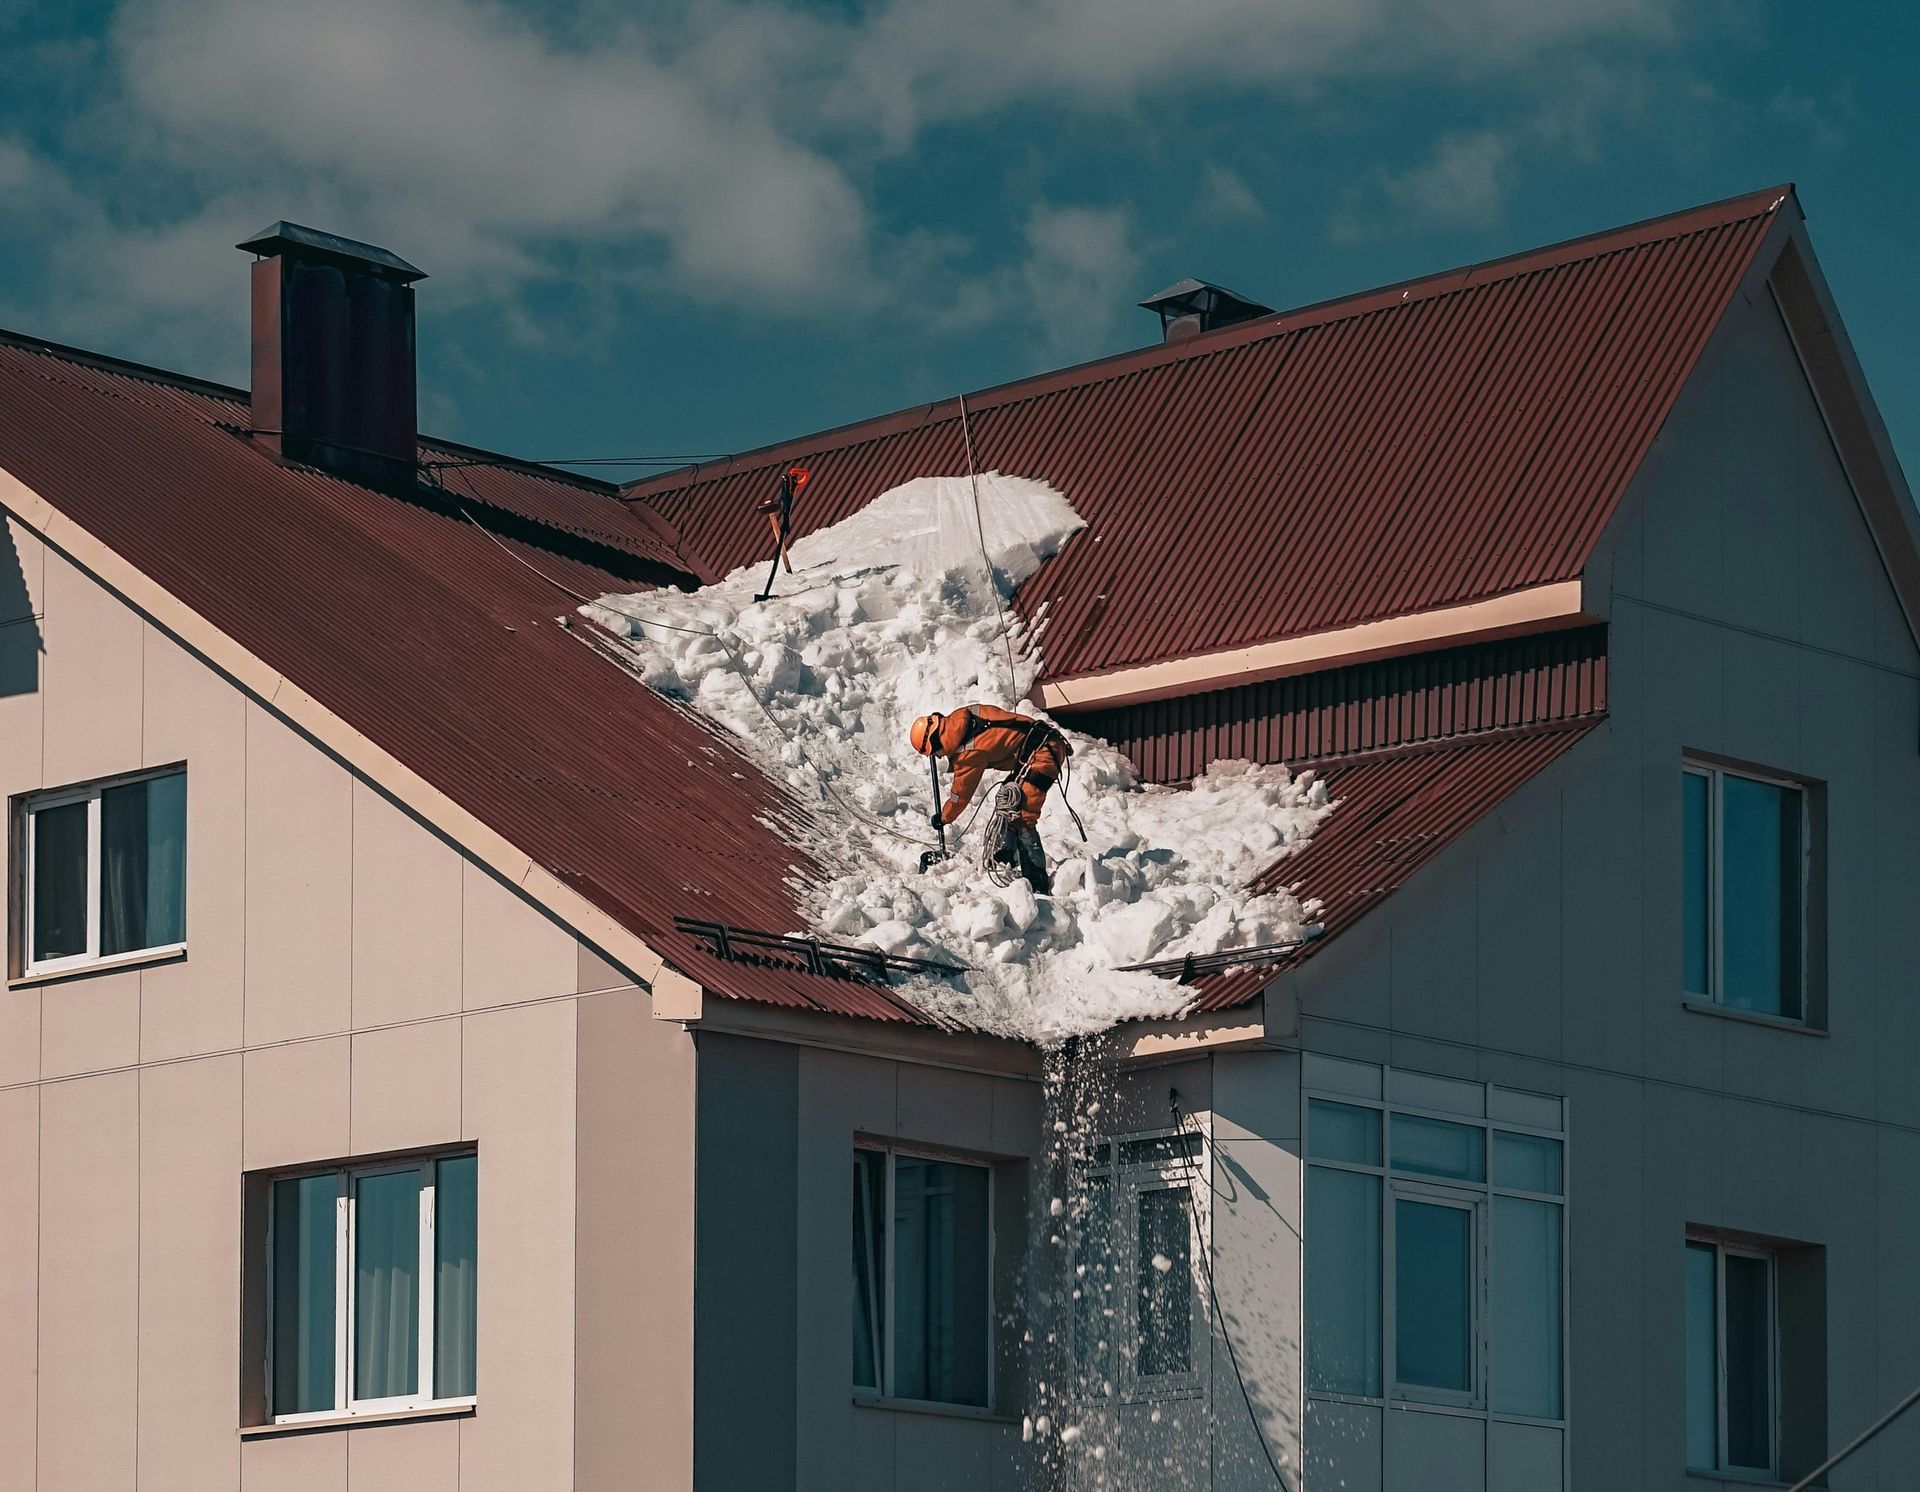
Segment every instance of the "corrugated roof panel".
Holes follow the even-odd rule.
[[[1029,613],[1047,606],[1047,676],[1061,678],[1343,627],[1575,577],[1787,196],[1779,188],[1482,266],[1273,317],[968,397],[978,465],[1044,479],[1066,493],[1089,527],[1024,586],[1018,603]],[[744,455],[714,470],[667,474],[627,490],[659,511],[717,571],[766,555],[765,529],[750,512],[784,462],[811,454],[817,476],[797,521],[807,531],[835,520],[910,475],[958,475],[967,467],[955,400]]]

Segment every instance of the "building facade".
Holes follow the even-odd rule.
[[[1567,450],[1513,489],[1530,494],[1606,468],[1608,503],[1445,512],[1406,462],[1412,528],[1468,532],[1472,554],[1346,555],[1353,595],[1401,563],[1408,595],[1449,564],[1499,572],[1489,592],[1237,639],[1238,653],[1152,658],[1098,606],[1067,627],[1062,656],[1110,663],[1048,680],[1048,706],[1175,782],[1216,758],[1249,756],[1322,772],[1338,805],[1307,853],[1269,873],[1322,901],[1327,937],[1274,965],[1202,974],[1188,1018],[1119,1029],[1067,1059],[925,1020],[902,990],[686,934],[676,907],[747,927],[790,928],[789,855],[762,822],[778,791],[554,622],[553,577],[586,592],[700,580],[732,557],[683,477],[626,493],[423,442],[420,468],[474,466],[398,491],[342,428],[317,429],[302,465],[247,442],[248,396],[17,339],[0,348],[0,787],[9,802],[8,976],[0,1013],[0,1486],[46,1492],[1077,1487],[1512,1492],[1792,1483],[1920,1382],[1920,1285],[1908,1264],[1920,1195],[1913,893],[1920,890],[1920,558],[1911,506],[1786,193],[1426,283],[1400,296],[1456,315],[1472,294],[1534,296],[1565,318],[1589,281],[1626,291],[1690,252],[1717,275],[1633,354],[1568,367],[1565,390],[1492,390]],[[1383,295],[1354,308],[1242,323],[999,400],[1021,410],[1099,380],[1128,387],[1395,311]],[[958,433],[923,412],[817,439],[829,499],[857,507]],[[1437,396],[1459,351],[1441,339],[1403,397],[1487,464],[1518,439]],[[278,224],[256,277],[415,272]],[[1824,1483],[1857,1492],[1906,1486],[1920,1460],[1920,1420],[1895,1425]],[[1047,572],[1071,607],[1127,569]],[[988,396],[981,442],[1012,441],[1069,415],[994,419]],[[1612,426],[1561,440],[1580,398],[1606,401]],[[620,745],[660,745],[653,781]],[[329,439],[360,463],[329,472]]]

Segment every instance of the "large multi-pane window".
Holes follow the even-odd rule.
[[[988,1408],[991,1394],[992,1314],[991,1170],[984,1164],[889,1149],[857,1148],[853,1157],[852,1267],[853,1301],[853,1379],[856,1390],[889,1398]]]
[[[1794,1020],[1806,1019],[1806,922],[1810,861],[1808,795],[1802,784],[1689,760],[1683,773],[1683,990],[1690,998],[1756,1014]]]
[[[1421,1112],[1345,1095],[1308,1100],[1305,1281],[1308,1388],[1319,1395],[1450,1404],[1525,1419],[1558,1420],[1563,1417],[1564,1150],[1561,1136]]]
[[[1074,1232],[1074,1278],[1071,1291],[1077,1389],[1087,1396],[1151,1397],[1192,1391],[1196,1385],[1197,1334],[1201,1323],[1194,1280],[1201,1235],[1193,1188],[1201,1165],[1202,1138],[1190,1131],[1120,1137],[1094,1143],[1077,1159],[1075,1185],[1080,1190],[1082,1215]]]
[[[271,1414],[278,1421],[472,1402],[476,1391],[477,1157],[469,1153],[285,1175],[269,1182],[267,1380]]]
[[[1778,1466],[1778,1321],[1775,1256],[1764,1250],[1730,1245],[1713,1239],[1691,1237],[1685,1245],[1687,1462],[1690,1468],[1774,1473]]]
[[[137,953],[162,953],[185,946],[186,773],[178,767],[36,795],[23,801],[19,814],[24,943],[16,950],[16,963],[24,974],[55,973]]]

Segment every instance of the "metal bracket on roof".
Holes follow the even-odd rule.
[[[1244,965],[1277,962],[1325,934],[1323,924],[1308,924],[1299,939],[1248,948],[1229,949],[1207,954],[1188,954],[1180,958],[1153,961],[1121,967],[1117,972],[1140,972],[1162,977],[1175,977],[1180,984],[1188,984],[1202,975]]]
[[[785,967],[825,977],[891,985],[890,974],[958,974],[966,971],[960,966],[939,961],[887,954],[873,948],[824,942],[815,938],[774,934],[712,921],[677,916],[676,929],[704,939],[713,955],[725,961]]]

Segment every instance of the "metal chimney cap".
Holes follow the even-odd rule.
[[[1199,313],[1220,317],[1224,321],[1237,321],[1273,313],[1273,309],[1218,285],[1187,276],[1138,304],[1141,308],[1157,311],[1165,317]]]
[[[426,273],[384,248],[286,221],[280,221],[269,225],[235,247],[264,257],[290,250],[368,265],[403,283],[426,278]]]

